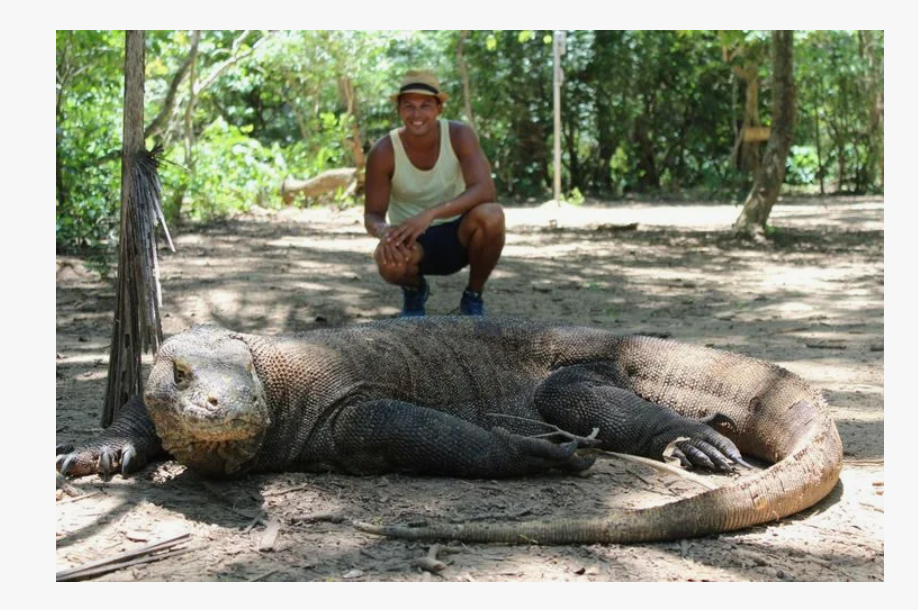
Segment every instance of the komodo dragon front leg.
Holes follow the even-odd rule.
[[[534,405],[545,421],[574,434],[587,435],[594,429],[599,429],[597,437],[604,449],[661,460],[665,449],[672,443],[676,444],[673,455],[685,465],[728,472],[733,470],[731,462],[747,466],[735,444],[707,424],[718,422],[729,422],[729,418],[715,415],[704,421],[683,417],[666,407],[643,399],[632,392],[615,386],[612,381],[613,372],[609,363],[601,362],[563,367],[553,373],[538,387],[533,400]]]
[[[399,472],[468,478],[512,477],[544,472],[553,468],[573,472],[585,470],[593,464],[595,458],[576,455],[578,443],[574,441],[560,444],[513,434],[502,428],[486,429],[444,412],[396,400],[376,400],[343,407],[319,426],[304,458],[305,464],[356,474]]]
[[[82,446],[76,451],[70,445],[58,445],[56,449],[57,455],[57,468],[63,475],[80,476],[97,473],[107,478],[116,473],[127,475],[137,471],[151,461],[166,454],[145,407],[142,396],[138,394],[123,405],[112,425],[91,441],[88,445]]]
[[[590,467],[596,458],[576,455],[578,443],[574,441],[560,444],[513,434],[502,428],[488,430],[446,413],[395,400],[380,400],[361,403],[342,408],[320,425],[301,462],[306,470],[331,470],[359,474],[394,472],[478,478],[522,476],[556,469],[577,473]],[[167,455],[139,394],[123,406],[113,424],[90,443],[76,449],[61,444],[57,448],[57,468],[63,475],[80,476],[97,473],[107,478],[116,473],[126,476],[139,470],[150,461]]]

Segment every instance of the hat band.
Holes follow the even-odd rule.
[[[406,91],[413,90],[420,90],[427,91],[435,95],[439,95],[440,92],[435,88],[429,85],[422,83],[412,83],[404,86],[399,90],[399,94],[405,93]]]

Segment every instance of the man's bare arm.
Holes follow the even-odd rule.
[[[451,123],[450,130],[453,147],[460,164],[467,189],[456,198],[441,204],[443,210],[442,215],[438,213],[438,218],[448,217],[458,214],[463,214],[477,205],[496,201],[496,189],[491,176],[491,167],[481,147],[477,136],[472,128],[460,123]]]
[[[368,154],[365,181],[365,228],[370,235],[377,237],[382,237],[381,233],[388,227],[385,220],[388,207],[391,188],[391,178],[394,172],[394,153],[390,137],[384,137],[373,146]]]
[[[389,239],[394,229],[386,223],[386,214],[388,209],[392,175],[394,171],[394,153],[390,139],[386,137],[376,143],[368,155],[365,185],[365,227],[368,233],[382,241],[380,255],[385,265],[399,264],[408,260],[409,256],[404,245],[400,242]]]

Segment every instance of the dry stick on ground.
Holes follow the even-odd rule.
[[[254,512],[237,508],[234,500],[228,496],[219,486],[207,481],[202,481],[201,486],[216,498],[223,502],[226,509],[238,515],[247,519],[255,519],[256,521],[262,516],[263,512],[260,508]]]
[[[694,474],[684,470],[655,460],[627,454],[605,451],[600,451],[604,454],[609,455],[628,461],[653,467],[679,476],[695,482],[709,489],[716,489],[717,486]],[[543,421],[501,414],[489,413],[489,415],[519,420],[537,424],[553,429],[553,433],[548,435],[558,434],[566,438],[580,442],[587,446],[595,445],[599,443],[595,438],[599,431],[598,427],[594,428],[588,437],[577,436],[562,430],[556,426]]]
[[[257,547],[257,551],[264,552],[273,551],[274,549],[278,534],[279,534],[281,525],[279,520],[275,518],[271,518],[268,522]]]
[[[639,228],[639,223],[620,224],[610,223],[600,225],[596,227],[596,231],[621,232],[635,231]]]
[[[337,523],[342,523],[348,520],[347,518],[339,514],[327,512],[325,513],[319,513],[308,515],[293,516],[288,522],[295,524],[310,524],[322,522]]]
[[[109,558],[89,563],[79,567],[58,572],[56,576],[56,581],[65,581],[82,579],[118,570],[134,565],[155,561],[189,551],[191,549],[182,549],[160,554],[155,554],[189,541],[191,534],[187,533],[176,537],[147,545]]]
[[[452,547],[435,544],[429,550],[426,556],[412,562],[412,565],[426,571],[433,573],[438,573],[448,567],[446,563],[443,562],[438,559],[438,553],[453,553],[462,552],[463,549],[459,547]]]
[[[264,498],[282,495],[299,491],[310,490],[314,488],[314,485],[310,484],[302,484],[304,485],[299,485],[288,488],[277,490],[270,490],[262,491],[261,494]]]
[[[56,488],[62,491],[68,495],[74,497],[79,496],[81,492],[74,486],[69,483],[64,476],[59,473],[56,473]]]
[[[599,428],[593,428],[590,435],[586,437],[578,436],[563,430],[555,425],[539,420],[497,413],[487,413],[488,416],[499,418],[512,419],[536,424],[551,429],[551,433],[535,435],[530,438],[543,438],[558,435],[562,436],[570,440],[574,440],[586,447],[592,447],[601,443],[595,438],[599,431]]]
[[[97,495],[103,493],[99,490],[91,492],[85,494],[64,499],[58,501],[58,504],[65,504],[75,502],[89,498]]]
[[[103,566],[97,568],[85,570],[77,575],[72,575],[63,579],[58,578],[58,581],[66,581],[90,578],[134,566],[153,562],[187,553],[193,549],[178,549],[159,554]]]
[[[450,519],[450,523],[466,523],[474,521],[482,521],[486,520],[499,521],[497,520],[506,521],[516,519],[531,514],[533,509],[527,507],[512,513],[486,513],[463,517],[457,517]]]
[[[679,467],[672,466],[663,462],[628,454],[606,451],[601,451],[603,454],[612,456],[623,460],[645,465],[677,475],[685,479],[692,481],[709,489],[716,489],[718,486],[703,478]]]
[[[805,345],[807,348],[824,349],[837,349],[842,350],[847,349],[846,345],[840,342],[831,340],[822,342],[812,341],[806,342]]]
[[[278,572],[278,569],[273,569],[251,578],[246,582],[256,582],[261,581]]]

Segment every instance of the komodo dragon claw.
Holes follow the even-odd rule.
[[[147,462],[139,458],[137,451],[131,444],[120,447],[105,446],[99,447],[90,447],[75,451],[71,447],[69,451],[57,455],[56,465],[59,472],[66,476],[81,476],[89,474],[99,474],[104,480],[108,480],[115,474],[127,476],[139,470]]]

